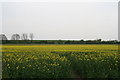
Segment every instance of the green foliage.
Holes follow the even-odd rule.
[[[97,39],[99,40],[85,40],[87,41],[81,40],[3,40],[1,41],[0,39],[0,42],[3,42],[1,43],[0,44],[120,44],[120,41],[115,40],[109,41],[101,41],[101,39]]]

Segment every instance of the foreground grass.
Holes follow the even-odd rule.
[[[119,78],[120,76],[119,77],[120,71],[119,73],[120,59],[120,55],[118,52],[118,45],[4,45],[2,46],[2,50],[3,56],[2,54],[3,64],[3,78],[71,78],[72,74],[71,75],[71,70],[73,70],[79,75],[83,78]]]

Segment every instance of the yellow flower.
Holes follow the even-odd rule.
[[[17,66],[16,69],[19,69],[19,66]]]
[[[24,66],[23,69],[25,68]]]

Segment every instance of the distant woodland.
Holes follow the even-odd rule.
[[[90,40],[34,40],[34,36],[33,33],[28,34],[24,33],[20,36],[19,34],[14,34],[12,35],[10,40],[8,40],[5,34],[0,34],[0,44],[120,44],[120,41],[116,40],[103,41],[102,39]]]

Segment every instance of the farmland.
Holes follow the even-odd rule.
[[[76,77],[72,75],[79,75],[82,78],[120,78],[120,54],[118,49],[118,45],[3,45],[2,48],[1,52],[2,52],[3,71],[2,76],[4,78],[74,78]],[[74,71],[76,73],[74,74],[70,71]]]

